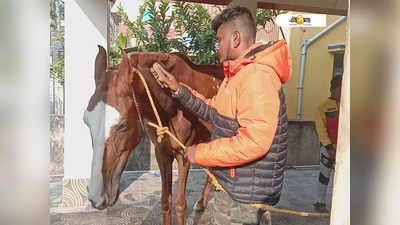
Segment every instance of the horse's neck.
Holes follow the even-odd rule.
[[[222,81],[224,78],[223,70],[222,65],[218,64],[202,65],[195,64],[187,57],[181,53],[171,53],[174,55],[178,57],[184,61],[191,69],[198,72],[203,73]]]
[[[175,103],[172,97],[166,93],[166,91],[161,88],[155,80],[155,79],[152,75],[148,73],[143,71],[142,74],[145,80],[149,90],[155,106],[159,114],[165,114],[170,116],[175,114],[176,110]],[[140,85],[142,88],[134,88],[134,90],[140,90],[140,93],[136,93],[141,96],[139,96],[140,105],[145,108],[142,115],[146,117],[153,118],[154,113],[151,105],[149,97],[143,83],[139,77],[137,77],[134,82],[135,85]]]
[[[204,73],[219,80],[223,80],[224,78],[223,70],[221,65],[197,65],[194,67],[192,67],[194,70],[199,72]]]
[[[206,97],[211,97],[216,94],[219,84],[223,81],[213,76],[194,69],[188,64],[183,64],[181,67],[176,69],[173,73],[178,81],[182,82]],[[205,67],[207,66],[202,66]]]

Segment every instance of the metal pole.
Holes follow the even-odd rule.
[[[110,65],[111,61],[111,54],[108,53],[110,52],[111,40],[110,36],[111,31],[110,27],[111,23],[110,24],[111,14],[111,6],[112,2],[107,0],[106,0],[107,4],[106,14],[107,20],[106,19],[107,31],[107,47],[106,45],[107,53],[107,69]]]
[[[301,120],[302,114],[302,99],[303,91],[304,77],[305,65],[307,53],[308,41],[306,40],[305,39],[302,46],[301,59],[300,75],[299,79],[298,96],[298,101],[296,118],[299,120]]]
[[[333,23],[331,24],[327,27],[312,38],[309,41],[309,45],[311,44],[319,38],[324,35],[329,31],[340,23],[344,21],[347,17],[345,16],[343,16],[337,20]]]
[[[56,103],[55,96],[55,78],[53,73],[52,80],[52,87],[53,85],[52,90],[52,114],[55,114],[55,107]]]
[[[64,83],[62,84],[63,90],[63,115],[65,115],[65,83]],[[65,82],[65,78],[64,81]],[[65,74],[64,75],[65,77]]]

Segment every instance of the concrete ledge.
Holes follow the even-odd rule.
[[[287,166],[292,166],[319,165],[319,159],[320,155],[319,150],[319,141],[315,126],[315,121],[289,120],[289,148]]]
[[[289,141],[288,166],[296,166],[319,165],[319,140],[316,131],[314,121],[293,120],[289,120]],[[63,175],[63,155],[64,151],[63,146],[64,145],[63,141],[64,125],[62,116],[51,116],[51,164],[50,175]],[[158,170],[158,166],[155,157],[154,146],[146,134],[142,139],[141,142],[132,153],[125,170],[130,171]],[[176,161],[172,168],[177,169]],[[201,168],[196,166],[191,168]]]
[[[319,141],[315,126],[315,121],[289,120],[289,125],[288,129],[289,133],[289,148],[287,166],[298,166],[319,165],[319,159],[320,155],[319,150]],[[154,147],[154,145],[146,134],[142,139],[140,143],[132,153],[125,169],[127,171],[135,171],[158,170],[158,165],[156,161]],[[174,160],[173,169],[177,169],[176,161]],[[202,168],[198,166],[192,166],[192,168]]]

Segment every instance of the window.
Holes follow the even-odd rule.
[[[343,71],[344,71],[343,65],[344,53],[337,53],[335,54],[334,55],[333,72],[332,77],[336,76],[340,76],[343,75]]]

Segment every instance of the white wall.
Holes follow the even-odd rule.
[[[139,15],[139,7],[144,4],[144,0],[117,0],[113,6],[111,10],[111,12],[118,12],[118,5],[121,4],[124,10],[127,14],[130,21],[135,21]]]
[[[64,178],[89,178],[91,165],[92,151],[90,134],[82,119],[90,97],[94,90],[94,62],[98,50],[97,45],[103,45],[106,49],[107,37],[107,22],[106,18],[107,4],[107,0],[70,0],[65,2],[65,104],[65,128],[64,151]]]

